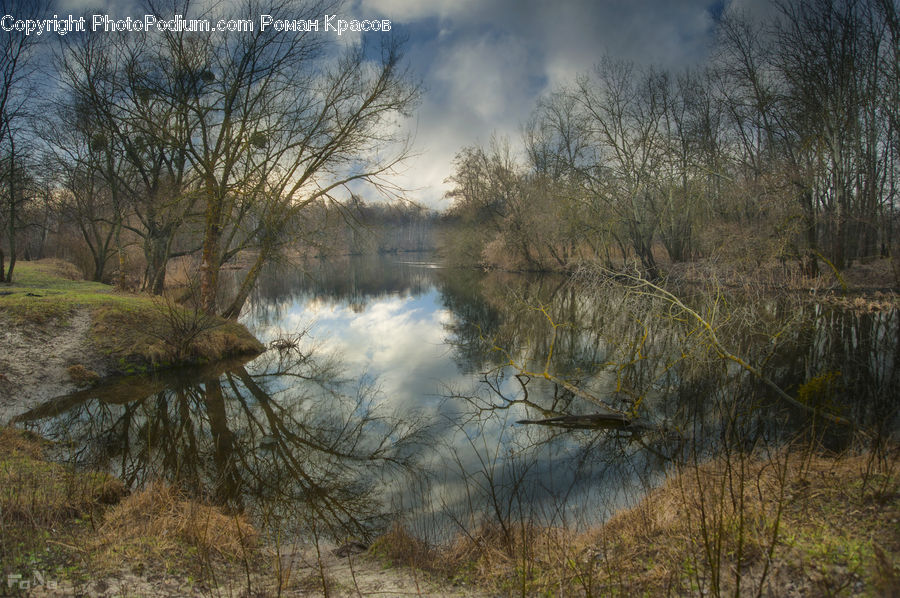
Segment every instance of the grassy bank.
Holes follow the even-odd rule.
[[[467,531],[447,546],[426,546],[397,526],[371,549],[389,564],[404,563],[483,588],[494,596],[900,596],[900,473],[895,449],[873,453],[822,456],[807,450],[761,456],[733,455],[710,462],[682,467],[634,507],[618,513],[604,525],[585,531],[540,527],[527,522],[482,523]]]
[[[0,595],[25,595],[16,584],[7,584],[8,576],[22,575],[22,579],[53,595],[105,595],[113,584],[122,585],[120,595],[170,595],[165,589],[146,580],[155,578],[177,594],[188,595],[204,579],[241,587],[240,574],[259,563],[259,538],[243,516],[227,514],[215,507],[187,498],[170,486],[158,483],[128,496],[121,481],[104,473],[76,471],[45,459],[46,442],[32,435],[8,428],[0,430],[0,567],[4,582],[0,588]]]
[[[116,478],[98,472],[78,472],[44,459],[45,441],[10,428],[0,430],[0,560],[3,576],[40,571],[62,593],[133,595],[323,595],[369,595],[360,586],[368,564],[379,580],[375,595],[391,595],[390,576],[414,569],[416,582],[404,594],[432,596],[723,596],[895,596],[900,580],[900,482],[895,450],[833,456],[798,451],[760,456],[736,455],[681,469],[633,508],[620,512],[603,526],[580,532],[518,523],[506,529],[486,523],[444,546],[428,546],[396,526],[339,575],[325,569],[317,546],[312,568],[284,568],[282,559],[286,546],[270,546],[262,539],[280,537],[278,530],[256,529],[245,517],[190,498],[167,484],[155,483],[129,496]],[[444,579],[440,586],[424,586],[425,579]]]
[[[69,327],[77,314],[87,312],[90,318],[87,349],[95,351],[105,363],[107,373],[131,373],[181,365],[209,362],[235,355],[258,353],[264,348],[242,325],[204,314],[165,298],[117,292],[108,285],[80,280],[76,267],[59,260],[42,260],[38,262],[19,262],[14,284],[0,286],[0,316],[7,320],[6,326],[44,329]],[[90,378],[90,374],[76,369],[71,372],[73,378]]]

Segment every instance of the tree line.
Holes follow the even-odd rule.
[[[419,87],[403,65],[401,40],[383,32],[338,49],[316,32],[280,33],[271,29],[222,34],[184,32],[68,34],[53,47],[43,39],[12,33],[4,34],[0,68],[0,147],[2,214],[3,280],[11,280],[18,254],[39,256],[50,242],[56,251],[81,254],[91,277],[103,281],[112,268],[123,285],[129,252],[139,247],[142,286],[156,294],[163,291],[168,263],[178,256],[194,255],[198,260],[199,300],[205,311],[236,318],[265,263],[309,231],[306,217],[341,199],[350,186],[365,182],[388,194],[397,192],[387,177],[408,152],[408,141],[400,131],[399,119],[410,114],[419,99]],[[307,18],[337,12],[338,2],[330,0],[243,0],[233,14],[268,14]],[[200,18],[227,18],[230,13],[198,13],[188,0],[146,1],[145,12],[163,18],[178,14]],[[241,254],[247,267],[234,297],[219,298],[219,271]],[[0,8],[21,18],[39,17],[51,10],[50,0],[0,0]],[[37,88],[38,76],[53,83]],[[227,10],[218,4],[211,11]]]
[[[676,72],[603,57],[592,71],[542,97],[522,131],[523,156],[514,155],[508,140],[495,139],[486,147],[464,147],[453,163],[450,220],[455,233],[447,238],[448,251],[459,259],[507,269],[564,270],[586,260],[617,268],[625,260],[637,262],[646,275],[658,277],[661,259],[682,262],[730,251],[741,260],[758,263],[775,259],[796,264],[804,274],[815,275],[825,265],[839,271],[855,260],[895,253],[900,103],[900,21],[895,0],[786,0],[775,4],[769,18],[756,20],[728,10],[716,21],[717,41],[706,64]]]

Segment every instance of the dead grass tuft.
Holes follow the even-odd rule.
[[[76,364],[67,368],[68,373],[73,382],[80,386],[89,386],[94,384],[100,380],[100,375],[80,364]]]
[[[387,566],[406,566],[418,568],[426,568],[435,562],[436,553],[434,548],[411,534],[399,523],[394,523],[387,532],[377,538],[369,548],[369,553],[386,562]]]
[[[168,562],[181,556],[189,560],[181,565],[188,569],[196,565],[196,556],[207,562],[214,559],[222,559],[232,562],[246,560],[258,546],[258,534],[243,515],[227,515],[220,508],[188,499],[171,486],[161,482],[156,482],[127,498],[107,512],[99,532],[95,549],[106,553],[113,564],[122,558],[135,559],[155,558]]]
[[[126,491],[121,481],[107,474],[99,472],[80,473],[71,471],[61,465],[43,460],[43,448],[40,442],[26,433],[8,428],[0,432],[0,516],[4,523],[26,522],[36,526],[51,526],[85,513],[91,513],[103,505],[116,502]]]
[[[28,457],[37,459],[43,457],[43,453],[45,441],[38,436],[30,432],[20,430],[10,427],[2,427],[0,430],[0,458],[18,455],[24,455]]]

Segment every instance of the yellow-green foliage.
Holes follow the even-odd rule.
[[[834,407],[833,397],[840,387],[840,379],[841,373],[838,371],[828,371],[812,378],[799,387],[797,391],[797,400],[804,404],[829,408]]]

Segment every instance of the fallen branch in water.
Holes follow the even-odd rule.
[[[618,429],[628,427],[632,424],[632,420],[623,414],[614,413],[570,415],[548,418],[537,420],[519,420],[515,423],[522,424],[530,424],[560,427],[568,429],[584,429],[613,428]]]
[[[845,418],[822,411],[799,401],[790,395],[760,370],[723,346],[716,334],[715,328],[709,321],[687,305],[673,293],[638,275],[617,273],[603,269],[603,273],[619,281],[623,279],[630,281],[629,288],[637,294],[661,300],[666,302],[680,310],[698,323],[700,328],[705,331],[710,342],[715,351],[721,358],[734,363],[769,387],[778,397],[794,407],[801,409],[832,423],[845,426],[853,426],[852,422]]]

